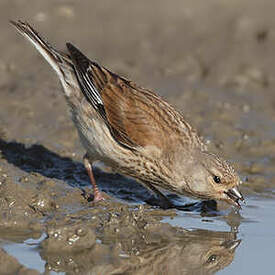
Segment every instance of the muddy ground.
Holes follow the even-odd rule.
[[[2,0],[0,4],[0,175],[0,244],[6,242],[20,243],[29,238],[38,239],[43,232],[46,236],[38,245],[37,252],[45,262],[45,273],[52,271],[76,274],[212,274],[230,265],[239,244],[238,228],[245,218],[245,208],[254,206],[249,203],[250,198],[273,199],[275,190],[275,64],[274,60],[275,30],[275,2],[271,0],[191,1],[128,1],[118,0],[114,1]],[[171,194],[170,198],[178,205],[180,209],[161,210],[154,196],[133,180],[109,173],[107,168],[95,167],[95,175],[100,188],[106,193],[107,200],[96,204],[91,202],[91,188],[81,160],[84,153],[69,115],[57,78],[43,59],[8,23],[8,19],[20,19],[28,21],[59,49],[64,49],[67,41],[74,43],[88,56],[109,68],[157,92],[178,108],[206,140],[211,148],[233,162],[243,181],[241,189],[249,204],[238,212],[223,204],[197,202],[193,207],[187,209],[181,206],[191,201]],[[214,221],[221,220],[228,225],[228,230],[207,230],[192,226],[188,228],[174,226],[162,221],[177,218],[188,219],[189,215],[201,216],[201,222],[214,217]],[[30,270],[4,251],[0,250],[0,274],[38,274],[35,269]]]

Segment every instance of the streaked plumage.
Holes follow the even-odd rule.
[[[192,127],[185,120],[181,114],[165,101],[154,93],[138,86],[133,82],[119,76],[105,68],[90,60],[71,44],[67,42],[68,55],[56,50],[39,35],[29,24],[18,21],[12,23],[20,33],[24,35],[37,49],[55,70],[62,84],[66,99],[70,106],[73,120],[76,126],[82,143],[87,152],[84,158],[84,162],[94,187],[95,201],[103,199],[97,188],[92,172],[91,165],[94,161],[100,160],[118,172],[135,178],[162,197],[165,197],[158,191],[158,187],[180,194],[185,194],[200,198],[225,200],[232,204],[239,205],[238,201],[244,199],[236,188],[239,183],[239,178],[231,166],[225,161],[215,155],[208,152],[206,147]],[[214,176],[219,177],[221,182],[217,183],[212,180]]]

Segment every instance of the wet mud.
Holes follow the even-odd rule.
[[[139,1],[127,4],[123,1],[63,1],[3,0],[0,4],[1,18],[0,55],[0,248],[0,274],[37,274],[41,272],[63,272],[70,274],[211,274],[227,269],[237,258],[236,253],[246,238],[246,231],[239,233],[243,225],[259,221],[260,217],[251,215],[253,208],[257,209],[257,200],[266,201],[274,199],[275,187],[275,89],[273,56],[275,39],[274,2],[270,1],[212,1],[174,1]],[[105,201],[94,204],[92,200],[92,190],[82,162],[83,149],[80,144],[57,79],[49,67],[37,53],[8,23],[9,19],[29,20],[49,41],[63,50],[67,41],[73,42],[89,56],[112,70],[154,90],[178,108],[205,139],[211,149],[229,159],[240,173],[243,182],[241,189],[248,203],[240,212],[223,203],[195,201],[167,193],[175,208],[165,210],[161,208],[158,199],[149,191],[133,180],[114,173],[99,163],[94,169],[97,182],[106,197]],[[19,244],[29,239],[35,240],[40,239],[33,251],[44,263],[44,269],[28,268],[20,257],[14,257],[5,252],[5,243]],[[180,220],[180,225],[172,223]]]

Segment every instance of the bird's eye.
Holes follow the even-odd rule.
[[[214,255],[212,255],[208,258],[207,263],[211,263],[216,261],[217,257],[217,256],[213,254]]]
[[[220,177],[216,176],[214,176],[213,179],[215,183],[221,183],[221,181]]]

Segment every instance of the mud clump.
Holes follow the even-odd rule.
[[[34,211],[39,212],[43,215],[46,213],[44,212],[48,212],[59,207],[51,197],[49,194],[43,194],[39,193],[33,197],[30,203],[30,206]]]
[[[26,183],[25,187],[15,182],[4,172],[0,178],[0,204],[1,208],[0,213],[1,218],[0,221],[0,225],[1,229],[24,230],[32,229],[37,228],[42,229],[39,225],[39,221],[42,217],[41,213],[34,210],[30,205],[30,203],[37,192],[34,186]]]
[[[42,248],[44,252],[59,253],[70,253],[80,251],[86,249],[92,248],[94,246],[96,238],[95,232],[87,226],[80,225],[69,224],[56,227],[51,227],[47,230],[48,238],[42,242]]]

